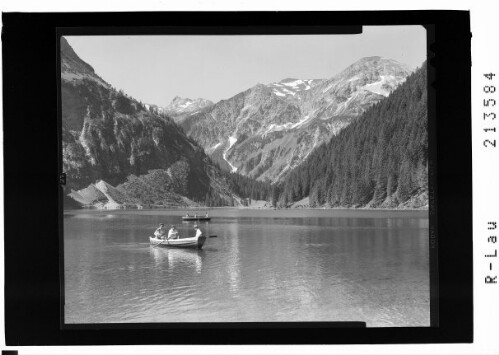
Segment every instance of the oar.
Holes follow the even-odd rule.
[[[216,235],[210,235],[209,238],[215,238],[219,236]]]
[[[165,242],[161,242],[156,244],[152,247],[155,248],[164,243]]]
[[[166,239],[161,242],[154,245],[153,248],[155,248],[162,244],[163,244],[169,240],[167,239]]]

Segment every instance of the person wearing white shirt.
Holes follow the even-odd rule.
[[[202,231],[199,229],[197,225],[194,225],[194,228],[196,231],[195,237],[198,237],[202,235]]]
[[[171,227],[168,233],[168,239],[177,239],[179,238],[178,233],[174,225],[171,225]]]

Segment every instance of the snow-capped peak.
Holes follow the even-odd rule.
[[[200,98],[193,100],[189,98],[183,98],[176,96],[169,105],[164,108],[167,113],[174,115],[179,115],[189,113],[193,113],[202,109],[209,106],[213,105],[213,102],[205,99]]]

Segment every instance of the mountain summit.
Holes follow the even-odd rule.
[[[163,108],[163,111],[167,114],[173,117],[197,112],[214,104],[209,100],[199,98],[194,100],[187,98],[183,98],[176,96],[169,105]]]
[[[111,86],[107,83],[95,73],[94,68],[79,58],[67,41],[64,37],[61,37],[60,43],[61,63],[61,80],[68,82],[80,82],[83,80],[90,80],[94,81],[100,85],[108,88]]]

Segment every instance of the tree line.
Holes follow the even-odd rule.
[[[223,173],[232,191],[240,197],[249,199],[254,200],[269,200],[272,187],[269,181],[259,181],[242,175],[238,173],[233,173],[224,171]]]
[[[424,196],[416,203],[424,205],[428,188],[428,149],[426,63],[409,76],[405,82],[392,92],[390,96],[371,107],[357,119],[328,142],[320,146],[277,187],[279,203],[286,206],[305,197],[309,197],[311,206],[329,205],[333,207],[396,207],[416,196]]]

